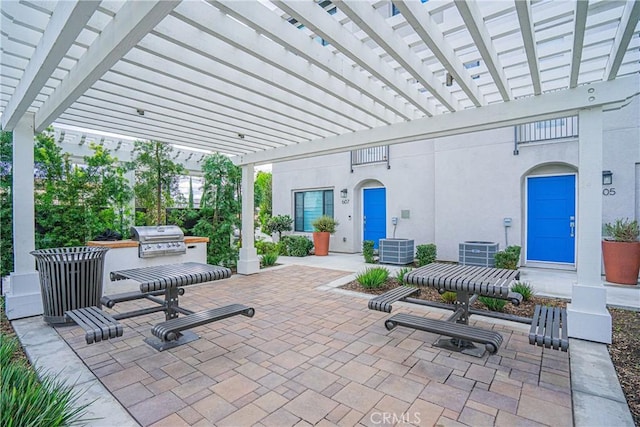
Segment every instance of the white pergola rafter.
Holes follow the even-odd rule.
[[[533,19],[531,11],[531,5],[530,0],[523,0],[519,1],[515,1],[515,4],[525,51],[533,88],[533,95],[540,95],[542,92],[541,80],[538,59]]]
[[[93,0],[78,2],[58,2],[56,7],[32,58],[31,58],[17,87],[2,115],[2,129],[13,129],[19,120],[24,114],[40,92],[53,72],[76,39],[99,5],[100,1]]]
[[[455,0],[455,4],[486,66],[501,96],[503,101],[509,101],[512,97],[510,87],[499,58],[492,43],[491,38],[485,26],[474,0]]]
[[[416,108],[429,116],[434,115],[436,110],[435,105],[427,99],[424,94],[411,89],[407,81],[401,78],[398,74],[387,62],[383,60],[354,35],[342,30],[340,23],[311,0],[307,0],[295,2],[286,2],[279,0],[274,0],[275,4],[298,21],[302,23],[315,33],[337,48],[340,52],[390,87]]]
[[[571,88],[576,87],[578,83],[578,79],[582,57],[584,38],[589,5],[587,1],[586,1],[576,3],[573,29],[573,38],[572,55],[569,87]]]
[[[627,50],[627,47],[634,33],[640,18],[640,1],[626,2],[623,14],[620,20],[620,25],[613,44],[611,50],[608,63],[604,73],[604,79],[609,80],[614,79],[618,73],[619,69]]]
[[[78,62],[38,111],[35,117],[35,131],[41,131],[56,118],[123,56],[169,13],[179,2],[178,0],[150,0],[142,2],[132,2],[126,3],[88,51]]]

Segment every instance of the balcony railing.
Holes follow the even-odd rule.
[[[515,138],[516,144],[521,144],[535,142],[569,138],[574,138],[578,136],[578,116],[567,117],[535,122],[515,126]]]
[[[351,172],[353,172],[353,167],[355,166],[385,162],[387,165],[387,169],[390,169],[389,156],[389,146],[378,146],[376,147],[370,147],[351,151]]]

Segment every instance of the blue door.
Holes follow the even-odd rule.
[[[561,176],[535,177],[528,178],[527,215],[527,260],[532,261],[563,263],[575,263],[575,175],[563,175]]]
[[[386,188],[370,188],[363,191],[363,231],[364,240],[370,240],[374,241],[374,248],[378,248],[379,239],[386,238]]]

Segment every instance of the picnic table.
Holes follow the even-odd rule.
[[[386,320],[385,327],[390,331],[398,325],[436,333],[450,337],[441,339],[436,342],[436,346],[480,357],[487,351],[496,353],[504,339],[499,333],[469,325],[469,307],[480,295],[507,300],[517,305],[522,301],[522,296],[510,290],[512,282],[518,279],[520,274],[517,270],[461,265],[445,263],[432,263],[411,271],[404,275],[404,285],[370,300],[369,308],[380,311],[391,312],[392,304],[397,301],[427,304],[410,297],[418,295],[421,287],[431,287],[442,293],[449,291],[457,293],[453,314],[446,320],[431,319],[404,313],[397,314]],[[484,344],[484,348],[475,347],[474,342]]]
[[[154,337],[145,338],[145,342],[160,351],[175,347],[200,338],[188,329],[240,314],[251,317],[255,314],[254,309],[241,304],[233,304],[197,312],[179,306],[179,297],[185,293],[184,287],[231,277],[231,270],[225,267],[190,262],[115,271],[110,273],[111,281],[130,279],[137,281],[140,285],[139,291],[103,296],[99,302],[108,308],[112,308],[118,303],[143,299],[153,302],[153,306],[126,312],[110,314],[95,306],[66,311],[66,315],[85,330],[85,337],[88,344],[121,336],[124,330],[118,320],[160,312],[165,312],[165,321],[157,324],[151,330]]]

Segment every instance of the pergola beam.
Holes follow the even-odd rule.
[[[508,81],[490,36],[483,21],[482,17],[474,0],[454,0],[454,2],[487,68],[501,96],[503,101],[509,101],[512,97]]]
[[[35,132],[41,132],[119,60],[169,13],[179,2],[178,0],[161,0],[153,1],[149,0],[140,2],[127,2],[120,10],[74,67],[38,111],[35,118]]]
[[[271,152],[250,153],[233,158],[234,163],[239,165],[251,163],[262,164],[343,152],[366,147],[409,142],[424,139],[430,139],[498,128],[539,120],[545,120],[565,115],[575,114],[582,109],[600,106],[613,106],[618,109],[640,94],[640,82],[637,74],[607,82],[600,82],[575,88],[515,100],[508,103],[492,104],[485,106],[383,127],[324,139],[280,148]]]
[[[12,130],[40,92],[59,63],[100,4],[99,0],[89,0],[76,2],[64,1],[57,3],[46,29],[42,35],[39,43],[24,72],[20,81],[2,114],[2,129],[8,131]]]
[[[631,1],[626,3],[623,14],[620,20],[619,29],[616,34],[604,75],[604,79],[609,80],[615,79],[619,70],[636,27],[640,18],[640,1]]]

